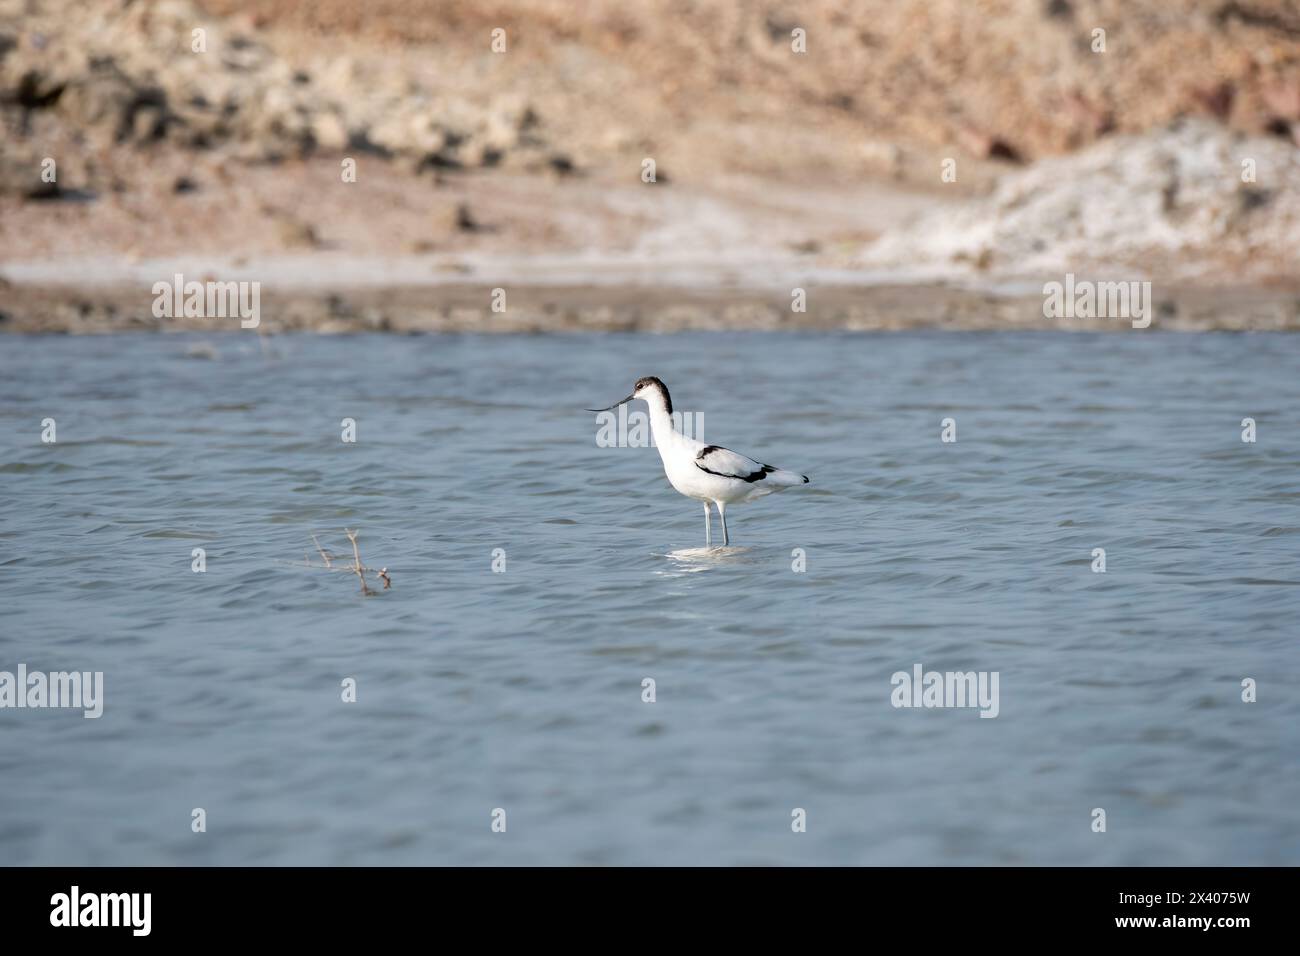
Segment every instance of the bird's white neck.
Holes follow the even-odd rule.
[[[662,449],[675,440],[677,433],[672,419],[662,398],[657,395],[651,395],[646,398],[649,409],[649,419],[656,446]]]

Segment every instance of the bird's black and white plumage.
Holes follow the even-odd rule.
[[[696,467],[708,474],[720,477],[736,479],[750,484],[767,479],[768,475],[793,475],[794,473],[784,472],[769,465],[763,464],[733,451],[716,445],[709,445],[702,448],[696,456],[695,461]],[[808,477],[799,475],[800,483],[808,483]]]
[[[667,388],[657,377],[646,377],[636,383],[633,394],[622,401],[645,400],[649,406],[651,429],[667,476],[673,487],[683,495],[703,501],[706,512],[706,545],[710,539],[709,503],[716,505],[723,525],[724,544],[728,543],[725,515],[725,505],[748,502],[789,487],[809,483],[807,476],[767,465],[724,447],[707,444],[677,432],[671,417],[672,405]]]

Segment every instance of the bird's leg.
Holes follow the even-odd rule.
[[[716,503],[722,525],[723,535],[724,536],[723,545],[725,547],[729,544],[729,540],[725,518],[725,504],[720,501]]]
[[[703,503],[706,517],[706,548],[711,547],[711,515],[709,502],[706,499]]]

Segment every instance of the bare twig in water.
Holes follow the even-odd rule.
[[[365,569],[361,563],[357,541],[357,532],[345,528],[345,533],[352,544],[354,553],[354,564],[353,569],[360,579],[361,584],[361,588],[363,595],[368,595],[372,593],[367,584],[364,575]]]
[[[332,567],[331,555],[320,544],[315,533],[312,537],[315,544],[324,561],[326,569]]]
[[[320,567],[329,571],[341,571],[356,574],[360,581],[362,594],[368,596],[376,593],[369,586],[365,576],[366,572],[376,573],[384,582],[384,590],[390,589],[392,583],[386,567],[375,569],[365,566],[362,562],[357,541],[360,532],[344,528],[344,531],[352,545],[353,553],[353,560],[352,564],[334,562],[338,557],[321,545],[316,535],[311,536],[324,563],[320,565],[313,564],[309,556],[306,557],[306,564],[311,567]]]

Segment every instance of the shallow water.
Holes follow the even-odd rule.
[[[0,669],[104,671],[106,701],[98,721],[71,710],[0,710],[0,862],[25,864],[541,863],[1128,864],[1300,864],[1299,488],[1300,337],[1113,334],[742,335],[356,338],[134,336],[0,339]],[[702,438],[811,475],[813,483],[728,512],[734,549],[703,553],[703,510],[668,487],[653,448],[598,448],[592,407],[610,403],[647,373],[665,379],[679,409],[705,409]],[[925,669],[999,672],[999,712],[891,707],[892,673]],[[391,570],[392,590],[363,599],[355,576],[306,566],[314,533],[335,553],[349,548],[342,528],[359,528],[364,562]],[[942,418],[956,418],[957,443],[940,442]],[[1258,421],[1258,442],[1242,443],[1240,420]],[[358,421],[357,443],[339,440],[344,417]],[[39,441],[45,417],[57,420],[57,444]],[[1244,677],[1258,680],[1258,702],[1241,702]],[[790,832],[794,807],[807,810],[807,833]],[[190,832],[194,807],[207,811],[207,833]],[[357,703],[341,702],[343,678],[356,678]],[[207,572],[191,571],[193,547],[207,549]],[[491,832],[493,808],[506,809],[507,832]],[[1107,832],[1090,830],[1095,807],[1107,811]],[[1106,548],[1106,574],[1091,571],[1096,547]],[[642,702],[643,678],[656,681],[656,702]]]

